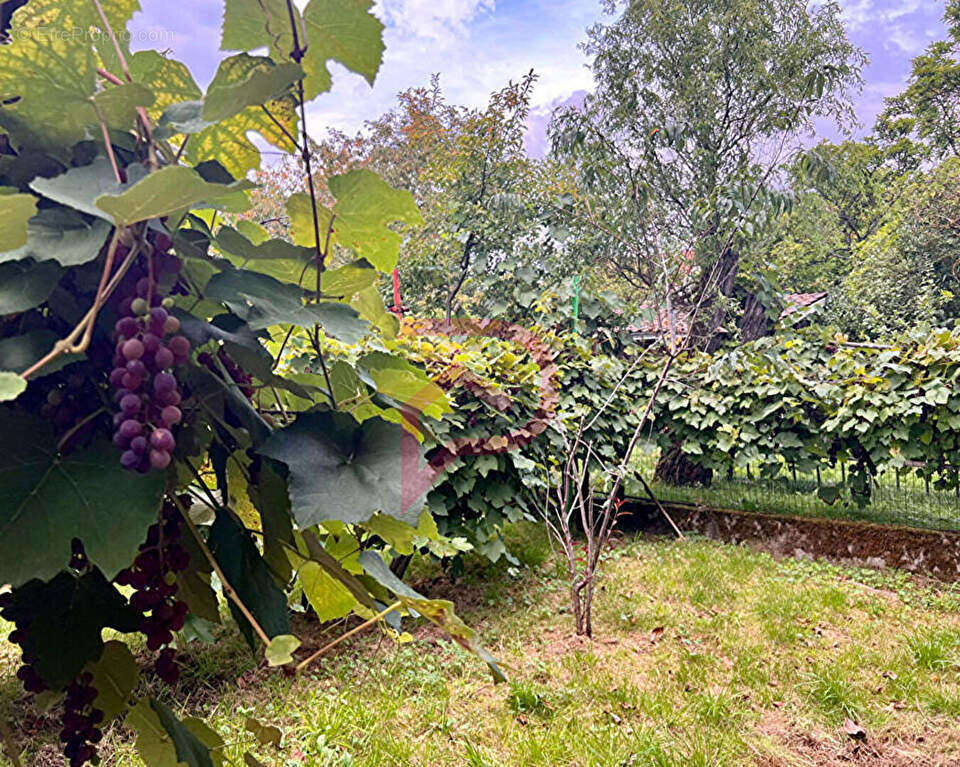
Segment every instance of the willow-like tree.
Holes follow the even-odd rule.
[[[701,347],[716,348],[728,319],[741,255],[782,202],[772,182],[801,131],[812,128],[814,118],[828,118],[843,126],[853,119],[848,97],[860,86],[864,54],[849,42],[836,2],[809,9],[805,0],[607,0],[606,11],[617,19],[591,28],[584,49],[591,57],[596,86],[581,108],[561,112],[553,124],[554,148],[580,165],[586,199],[579,216],[609,234],[603,253],[622,277],[658,302],[670,296],[675,304],[701,307],[696,328]],[[686,257],[669,259],[665,255],[685,253]]]

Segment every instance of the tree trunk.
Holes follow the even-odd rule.
[[[748,293],[742,301],[743,314],[739,323],[741,341],[746,342],[753,341],[766,336],[772,332],[772,324],[767,315],[766,309],[756,296]]]
[[[725,309],[721,306],[717,306],[717,298],[721,296],[726,297],[732,296],[739,265],[739,254],[728,247],[720,256],[716,264],[704,270],[699,292],[700,298],[700,308],[691,333],[695,345],[704,351],[711,353],[717,350],[723,342],[726,331],[723,325],[727,318]]]
[[[706,468],[691,460],[682,450],[682,440],[677,440],[672,445],[660,458],[655,469],[655,477],[658,481],[675,486],[709,486],[712,481],[712,469]]]

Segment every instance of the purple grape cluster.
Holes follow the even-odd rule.
[[[89,672],[84,672],[67,686],[60,736],[60,740],[64,743],[63,752],[69,761],[70,767],[81,767],[88,762],[98,763],[96,745],[101,741],[103,734],[99,726],[103,722],[104,712],[92,705],[97,697],[97,691],[93,685],[93,675]]]
[[[121,318],[115,324],[115,351],[110,381],[115,391],[115,401],[121,410],[114,416],[114,442],[123,452],[120,460],[124,468],[145,473],[152,469],[163,470],[169,465],[175,444],[172,428],[182,420],[178,382],[170,369],[187,361],[191,347],[188,339],[178,334],[180,321],[168,311],[174,304],[171,298],[160,298],[158,285],[176,282],[182,263],[170,253],[155,253],[152,257],[153,267],[133,284],[132,294],[121,300],[117,308]],[[159,250],[170,241],[168,237],[158,236],[155,241]]]
[[[183,628],[188,610],[186,603],[176,599],[177,589],[175,574],[186,569],[189,564],[189,553],[180,545],[181,531],[177,508],[169,503],[164,506],[161,521],[149,528],[147,539],[142,545],[132,567],[121,572],[116,579],[117,584],[134,587],[135,591],[130,600],[131,606],[143,615],[139,629],[146,636],[148,649],[160,652],[155,662],[155,669],[162,680],[170,685],[176,684],[180,677],[174,650],[168,646],[173,642],[174,633]]]
[[[47,686],[40,677],[33,665],[36,660],[23,648],[29,634],[30,620],[20,613],[14,614],[13,608],[13,595],[8,592],[0,595],[0,617],[15,623],[15,630],[10,633],[8,639],[11,643],[20,645],[22,653],[22,665],[18,670],[16,675],[28,693],[40,693],[48,690]]]
[[[232,380],[248,400],[252,400],[256,391],[253,385],[253,376],[242,369],[224,349],[220,348],[217,353],[217,357]],[[217,376],[221,376],[221,371],[212,355],[207,352],[202,352],[197,358],[198,363],[206,367]]]

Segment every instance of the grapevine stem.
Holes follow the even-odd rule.
[[[187,510],[176,496],[170,495],[198,544],[220,581],[223,592],[230,598],[254,629],[258,636],[265,645],[270,645],[270,638],[266,633],[240,598],[225,576],[219,564],[190,518]]]
[[[118,184],[123,184],[124,180],[119,167],[112,145],[105,119],[101,111],[95,101],[91,99],[90,102],[97,115],[101,128],[106,150],[116,179]]]
[[[300,673],[317,659],[347,639],[373,625],[383,619],[386,615],[402,606],[402,601],[399,600],[376,615],[321,648],[296,666],[295,673]]]
[[[93,306],[84,317],[67,337],[55,343],[53,349],[36,363],[21,374],[21,378],[28,379],[52,361],[63,354],[72,353],[76,354],[83,353],[89,346],[93,326],[100,309],[115,289],[136,258],[139,252],[139,243],[132,249],[112,280],[102,290],[98,289],[98,293]],[[110,248],[114,254],[118,237],[116,231]],[[101,287],[105,278],[109,273],[109,268],[105,268],[101,281]],[[112,267],[113,255],[108,252],[108,267]],[[77,344],[82,335],[84,340]]]

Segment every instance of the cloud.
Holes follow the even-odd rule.
[[[382,0],[379,9],[386,24],[414,37],[424,38],[449,43],[466,34],[468,26],[481,14],[495,12],[495,0]]]
[[[535,157],[543,157],[547,151],[547,131],[555,110],[567,107],[581,107],[587,94],[587,90],[578,90],[568,97],[554,100],[548,104],[532,108],[526,124],[527,131],[524,140],[524,145],[528,155]]]

